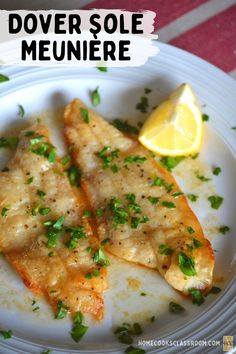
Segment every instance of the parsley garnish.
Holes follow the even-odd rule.
[[[176,198],[177,197],[185,194],[181,192],[174,192],[173,191],[172,196]]]
[[[139,132],[139,130],[134,126],[130,125],[127,121],[123,121],[119,119],[115,119],[113,122],[113,125],[119,130],[125,133],[133,135],[137,135]]]
[[[8,329],[10,330],[4,331],[5,330],[0,330],[0,333],[5,340],[8,339],[12,338],[13,332],[12,334],[12,330]]]
[[[25,183],[26,184],[31,184],[33,182],[34,178],[32,175],[31,177],[29,177]]]
[[[97,67],[98,70],[102,72],[107,72],[108,71],[107,67]]]
[[[30,151],[37,155],[47,158],[50,163],[54,163],[56,160],[56,151],[55,147],[51,144],[47,142],[41,142],[43,136],[35,136],[34,138],[30,139]]]
[[[197,172],[196,176],[198,179],[204,182],[210,181],[211,179],[212,178],[208,178],[202,175],[199,175]]]
[[[40,190],[37,190],[37,195],[43,200],[46,195],[46,193]]]
[[[159,246],[158,253],[159,253],[163,255],[167,255],[168,256],[172,254],[173,254],[174,251],[167,245],[166,244],[162,244]]]
[[[67,172],[70,183],[73,186],[78,186],[80,185],[81,173],[80,169],[79,168],[75,166],[71,166],[68,170]]]
[[[115,228],[118,226],[118,225],[127,223],[128,219],[128,213],[123,206],[122,202],[118,199],[116,198],[112,198],[109,203],[108,205],[108,209],[112,212],[112,223]]]
[[[173,187],[173,182],[172,184],[168,184],[165,180],[157,176],[158,177],[154,177],[154,179],[151,183],[151,186],[157,186],[164,187],[168,193],[172,191]]]
[[[83,212],[83,216],[87,218],[91,217],[92,216],[92,212],[89,210],[85,209]]]
[[[190,201],[195,202],[197,201],[198,197],[197,195],[193,194],[188,194],[187,196]]]
[[[19,110],[18,114],[22,119],[24,117],[25,113],[24,107],[23,106],[19,104],[18,106]]]
[[[192,159],[197,159],[199,155],[199,153],[197,153],[191,156]]]
[[[163,206],[167,208],[172,209],[176,208],[176,206],[173,202],[164,201],[162,202],[162,206]]]
[[[187,226],[187,231],[191,234],[195,233],[195,231],[190,225],[188,228]]]
[[[142,293],[141,291],[140,296],[146,296],[147,294],[143,292]]]
[[[231,229],[227,226],[222,226],[219,228],[219,232],[223,234],[227,234],[225,233],[227,232]]]
[[[94,253],[93,258],[94,262],[98,265],[102,267],[105,267],[110,265],[110,263],[104,252],[102,248],[100,248]]]
[[[136,202],[136,198],[134,194],[132,193],[130,193],[126,195],[126,199],[129,201],[128,206],[128,210],[131,212],[137,213],[141,213],[141,209],[140,204],[139,206]]]
[[[92,90],[91,97],[91,98],[93,106],[96,106],[100,104],[101,100],[100,94],[99,91],[99,87],[97,87],[93,92]]]
[[[130,344],[133,342],[133,338],[130,336],[135,335],[139,335],[143,333],[142,329],[139,323],[135,322],[132,327],[130,324],[123,323],[123,325],[117,328],[114,332],[116,334],[118,334],[118,339],[121,343]]]
[[[51,208],[47,207],[41,207],[41,209],[40,207],[38,211],[39,213],[40,214],[43,216],[46,216],[50,211],[51,213]]]
[[[1,137],[0,140],[0,148],[9,148],[13,150],[17,147],[19,141],[18,137]]]
[[[10,80],[8,76],[1,74],[0,75],[0,83],[2,83]]]
[[[192,288],[188,289],[188,291],[192,298],[192,303],[195,304],[195,303],[200,306],[205,300],[203,295],[200,290]]]
[[[148,94],[152,92],[152,89],[148,88],[145,88],[144,90],[145,94]]]
[[[203,243],[197,239],[195,238],[193,238],[193,242],[194,248],[198,248],[203,246]]]
[[[68,164],[71,160],[71,159],[70,155],[66,155],[62,160],[62,165],[64,166]]]
[[[215,209],[219,209],[219,208],[223,202],[224,199],[222,197],[214,195],[208,197],[208,201],[210,202],[212,208]]]
[[[88,124],[89,122],[89,114],[87,109],[82,107],[80,108],[80,112],[84,122]]]
[[[114,165],[111,165],[111,169],[113,173],[117,173],[118,171],[118,166],[116,164],[112,164]]]
[[[86,235],[85,231],[83,226],[79,226],[75,227],[71,227],[66,229],[66,231],[70,233],[70,239],[66,244],[68,248],[72,250],[76,248],[78,244],[78,240],[87,238]]]
[[[44,351],[40,354],[49,354],[53,352],[51,351],[53,350],[49,349]]]
[[[124,160],[125,164],[126,167],[128,165],[126,164],[133,163],[142,163],[148,159],[145,157],[144,157],[137,155],[129,155],[131,156],[127,156]]]
[[[147,198],[150,202],[151,204],[155,205],[159,202],[159,198],[158,197],[148,196],[148,198]]]
[[[82,324],[84,317],[82,313],[81,312],[77,312],[74,314],[73,321],[73,327],[71,332],[71,336],[72,338],[75,342],[79,342],[81,339],[85,334],[88,330],[88,326],[86,326]]]
[[[1,211],[1,215],[4,217],[8,216],[7,215],[8,210],[9,212],[9,208],[5,207],[3,207]]]
[[[110,166],[112,165],[111,164],[115,157],[116,158],[117,158],[119,154],[119,150],[117,149],[110,151],[111,148],[109,146],[105,146],[102,150],[94,154],[98,157],[101,158],[103,162],[102,167],[104,170],[110,167],[113,173],[115,173],[118,171],[118,167],[115,165]],[[114,167],[115,166],[117,167]]]
[[[100,271],[98,269],[94,269],[93,272],[90,272],[85,275],[85,278],[88,279],[92,279],[93,276],[98,277],[100,275]]]
[[[174,302],[170,302],[169,305],[169,312],[173,313],[178,314],[184,311],[185,309],[180,305]]]
[[[187,256],[184,252],[179,252],[178,257],[178,262],[181,270],[184,274],[189,276],[193,276],[197,274],[195,269],[195,265],[194,258],[190,256],[191,257]]]
[[[64,304],[60,299],[57,303],[57,313],[55,314],[55,318],[58,319],[64,319],[62,318],[66,317],[67,313],[68,313],[69,307]]]
[[[64,216],[61,216],[58,220],[54,221],[50,220],[45,221],[44,224],[44,225],[47,229],[47,235],[48,239],[47,246],[49,248],[55,247],[57,243],[59,235],[62,230],[64,221],[65,220]]]
[[[222,172],[221,168],[219,167],[215,167],[213,170],[213,174],[217,176]]]
[[[95,212],[97,217],[102,217],[103,215],[103,210],[100,206],[100,208],[97,208]]]
[[[131,346],[130,345],[127,349],[126,347],[125,353],[128,354],[144,354],[147,352],[143,349]]]
[[[236,126],[234,126],[233,125],[232,130],[236,130]]]
[[[181,161],[185,159],[185,157],[181,156],[172,157],[170,156],[163,156],[162,158],[161,156],[160,162],[167,170],[171,172]]]
[[[137,103],[136,108],[138,110],[140,110],[140,112],[145,113],[147,112],[147,109],[149,105],[148,100],[149,99],[145,96],[143,96],[140,98],[140,102]]]
[[[209,121],[209,116],[207,114],[203,113],[202,116],[202,120],[205,121]]]
[[[131,217],[131,228],[135,229],[138,228],[139,224],[141,223],[145,223],[149,221],[149,218],[146,216],[141,217],[143,218],[137,217]]]
[[[102,245],[100,246],[104,246],[103,247],[110,242],[110,239],[108,238],[104,239],[103,239],[100,244]]]

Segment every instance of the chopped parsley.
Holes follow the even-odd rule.
[[[145,296],[148,295],[144,292],[141,292],[140,295],[141,296]]]
[[[139,131],[135,126],[130,125],[127,121],[123,121],[119,119],[115,119],[113,122],[113,124],[116,128],[124,133],[130,134],[132,135],[136,135],[140,132]]]
[[[1,74],[0,75],[0,83],[2,83],[10,80],[8,76]]]
[[[222,290],[218,287],[212,286],[211,290],[208,292],[213,294],[217,294]]]
[[[126,195],[126,199],[130,202],[128,204],[128,208],[129,212],[133,212],[137,214],[137,213],[141,213],[142,210],[141,209],[140,205],[136,203],[136,198],[134,194],[132,193],[130,193]]]
[[[43,200],[46,195],[46,193],[40,190],[37,190],[37,195]]]
[[[99,208],[97,208],[95,212],[97,217],[102,217],[103,215],[103,210],[100,206]]]
[[[9,208],[5,207],[3,207],[1,211],[1,216],[6,217],[7,215],[8,210],[9,212]]]
[[[74,314],[73,321],[73,327],[71,332],[71,336],[72,338],[75,342],[79,342],[81,339],[85,334],[88,330],[88,326],[83,325],[83,323],[82,323],[84,318],[83,314],[81,312],[77,312]]]
[[[100,275],[100,271],[98,269],[94,269],[93,272],[90,272],[85,275],[85,278],[88,279],[92,279],[93,275],[94,277],[98,277]]]
[[[202,175],[200,175],[197,173],[196,172],[196,177],[200,180],[204,182],[210,181],[211,179],[212,178],[208,178]]]
[[[99,91],[99,87],[97,87],[93,92],[92,90],[91,97],[92,103],[94,107],[100,104],[101,100],[100,94]]]
[[[52,350],[50,349],[48,349],[44,351],[40,354],[48,354],[52,353]]]
[[[114,165],[111,165],[111,170],[113,173],[117,173],[118,171],[119,170],[117,165],[116,164],[112,164]]]
[[[100,248],[94,253],[93,258],[94,262],[98,265],[102,267],[105,267],[110,265],[110,263],[104,252],[102,248]]]
[[[213,174],[217,176],[222,172],[221,168],[219,167],[215,167],[213,170]]]
[[[139,99],[141,100],[137,103],[136,108],[138,110],[142,113],[146,113],[149,105],[148,100],[149,99],[145,96],[143,96]]]
[[[208,197],[208,201],[210,202],[212,208],[215,209],[219,209],[221,205],[222,204],[224,199],[221,196],[213,195]]]
[[[19,110],[18,114],[22,119],[24,117],[25,113],[24,107],[23,106],[19,104],[18,106]]]
[[[57,319],[61,319],[65,318],[68,313],[69,307],[64,304],[60,299],[57,303],[57,313],[55,314],[55,318]]]
[[[64,166],[68,164],[71,160],[71,159],[70,155],[66,155],[62,160],[62,165]]]
[[[54,253],[52,251],[48,253],[48,257],[53,257],[54,255]]]
[[[197,239],[195,238],[193,238],[193,242],[194,248],[198,248],[203,246],[203,243]]]
[[[106,244],[110,243],[110,239],[108,238],[104,239],[103,239],[100,244],[102,244],[100,245],[104,247]]]
[[[190,256],[190,257],[185,254],[185,253],[181,251],[178,255],[178,262],[181,270],[185,275],[190,276],[194,276],[197,274],[195,268],[195,263],[194,258]]]
[[[78,244],[78,240],[87,238],[86,235],[85,231],[83,226],[79,226],[75,227],[71,227],[66,229],[66,231],[70,233],[70,238],[66,245],[70,250],[72,250],[76,248]]]
[[[73,186],[79,186],[80,184],[81,177],[81,173],[80,169],[76,166],[71,166],[68,170],[67,172],[70,183]]]
[[[167,170],[171,172],[181,161],[185,159],[185,157],[181,156],[171,157],[173,156],[163,156],[162,158],[161,156],[160,162]]]
[[[113,165],[111,166],[112,161],[113,163],[114,158],[117,158],[119,154],[119,150],[117,149],[111,151],[110,152],[111,148],[110,146],[105,146],[102,150],[94,154],[101,159],[103,163],[102,166],[102,167],[104,170],[110,167],[112,167],[111,168],[114,174],[115,173],[118,171],[118,167],[115,165]],[[116,166],[115,168],[114,170],[114,166]]]
[[[10,330],[3,331],[5,330],[0,330],[0,333],[5,340],[12,338],[13,333],[12,330],[8,329]]]
[[[155,316],[152,316],[150,319],[150,320],[152,323],[155,322]]]
[[[199,153],[197,153],[191,156],[192,159],[197,159],[199,155]]]
[[[17,147],[19,141],[18,137],[1,137],[0,140],[0,148],[9,148],[13,150]]]
[[[174,251],[167,245],[166,244],[162,244],[159,246],[158,253],[159,253],[163,255],[169,256],[169,255],[173,254]]]
[[[159,198],[158,197],[148,196],[148,198],[147,198],[151,204],[155,205],[159,202]]]
[[[132,327],[129,323],[123,323],[123,325],[117,328],[114,332],[114,333],[118,335],[118,340],[122,343],[128,344],[132,344],[133,343],[133,339],[132,336],[135,335],[139,335],[143,333],[142,329],[139,323],[134,323]]]
[[[107,72],[108,71],[107,67],[97,67],[98,70],[102,72]]]
[[[195,202],[197,201],[198,197],[197,195],[193,194],[188,194],[187,196],[190,201]]]
[[[61,216],[58,220],[54,221],[50,220],[45,221],[44,224],[47,230],[47,239],[48,237],[47,246],[48,248],[52,248],[56,246],[58,239],[59,236],[62,230],[65,218],[63,217],[65,216]]]
[[[44,136],[35,136],[34,138],[30,139],[30,151],[37,155],[47,158],[50,163],[54,163],[56,160],[56,151],[55,147],[51,144],[47,142],[43,142],[41,141],[43,137]]]
[[[158,177],[154,177],[154,179],[151,183],[151,186],[157,186],[164,187],[169,194],[172,191],[173,187],[173,182],[172,184],[168,184],[165,180],[157,176]]]
[[[89,114],[87,109],[82,107],[80,108],[80,112],[84,122],[88,124],[89,122]]]
[[[40,207],[38,211],[40,215],[41,214],[42,216],[46,216],[50,211],[51,213],[51,208],[49,207]]]
[[[139,217],[131,217],[131,228],[135,229],[138,228],[139,224],[145,223],[149,221],[149,218],[146,216],[141,217],[143,218]]]
[[[176,197],[184,195],[184,193],[182,192],[174,192],[173,191],[172,196],[176,198]]]
[[[205,121],[209,121],[209,116],[207,114],[203,113],[202,116],[202,120]]]
[[[172,209],[176,208],[176,205],[172,202],[167,201],[163,201],[162,203],[162,207],[163,206],[167,208]]]
[[[227,226],[222,226],[219,228],[219,232],[222,234],[226,234],[229,230],[230,232],[230,228]]]
[[[180,305],[174,302],[170,302],[169,305],[169,312],[176,314],[183,313],[181,312],[185,311],[184,307],[183,307]]]
[[[131,156],[127,156],[124,160],[125,166],[126,166],[130,163],[142,163],[148,159],[145,157],[144,157],[137,155],[129,155]]]
[[[145,88],[144,90],[145,94],[148,94],[152,92],[152,89],[148,88]]]
[[[188,291],[192,298],[192,303],[195,304],[199,305],[200,306],[205,300],[203,295],[201,291],[197,289],[191,288],[189,289],[188,290]]]
[[[194,234],[195,232],[195,230],[190,226],[186,228],[187,230],[190,234]]]
[[[25,183],[26,184],[31,184],[33,182],[34,178],[32,175],[31,177],[29,177]]]
[[[143,349],[132,346],[128,346],[130,347],[126,348],[125,353],[128,354],[144,354],[147,352]]]
[[[109,203],[108,205],[108,209],[112,212],[112,221],[113,227],[117,228],[116,227],[121,224],[126,224],[128,221],[128,213],[123,206],[122,201],[116,198],[112,198]]]
[[[233,125],[232,130],[236,130],[236,126],[234,126]]]
[[[83,212],[83,216],[87,218],[91,217],[92,216],[92,212],[89,210],[85,209]]]

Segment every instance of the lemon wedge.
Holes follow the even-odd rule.
[[[174,156],[183,156],[195,153],[199,150],[202,141],[203,129],[202,115],[196,101],[196,97],[192,89],[188,84],[184,83],[175,89],[166,101],[161,103],[150,115],[145,122],[139,134],[138,141],[148,149],[161,155]]]

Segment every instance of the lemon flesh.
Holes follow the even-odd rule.
[[[168,99],[159,105],[146,120],[141,130],[138,138],[141,144],[152,151],[162,155],[177,156],[182,155],[182,156],[196,153],[200,148],[202,140],[203,129],[202,116],[201,112],[196,102],[196,98],[191,88],[188,84],[182,84],[170,95]]]

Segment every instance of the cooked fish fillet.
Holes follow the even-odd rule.
[[[153,159],[150,152],[145,149],[136,141],[126,136],[87,107],[77,99],[67,106],[65,113],[65,135],[69,144],[74,144],[73,157],[75,163],[82,169],[82,187],[88,198],[91,208],[96,216],[97,227],[100,240],[109,239],[106,248],[111,253],[126,260],[140,264],[149,268],[157,269],[170,285],[176,289],[186,294],[193,288],[204,290],[211,286],[214,263],[214,256],[212,248],[209,242],[204,236],[200,223],[188,205],[186,199],[182,194],[172,175]]]
[[[106,287],[106,272],[105,268],[100,269],[100,276],[97,271],[96,276],[85,277],[89,272],[90,276],[98,266],[94,261],[94,254],[99,247],[99,242],[93,234],[86,218],[82,216],[86,207],[83,196],[78,188],[70,185],[68,178],[62,167],[61,163],[55,161],[54,150],[49,140],[47,128],[42,125],[36,125],[21,133],[17,150],[4,172],[0,172],[0,208],[1,212],[0,219],[0,247],[6,258],[21,276],[26,286],[35,293],[44,295],[51,304],[56,312],[60,309],[60,305],[68,307],[70,312],[80,311],[91,314],[97,319],[102,319],[104,307],[102,293]],[[45,226],[44,221],[48,221]]]

